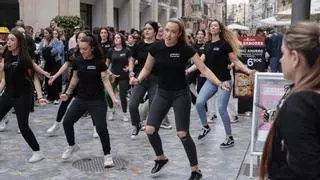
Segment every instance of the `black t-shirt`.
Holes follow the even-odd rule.
[[[320,179],[320,146],[320,94],[311,91],[309,92],[301,92],[291,95],[284,102],[277,116],[275,136],[273,140],[273,146],[271,159],[268,168],[268,172],[272,179],[294,180],[307,179],[313,180]]]
[[[12,56],[11,54],[5,57],[4,65],[5,79],[6,83],[6,87],[5,91],[9,96],[13,97],[17,97],[21,96],[24,92],[29,92],[31,85],[31,80],[28,73],[28,70],[32,68],[32,64],[22,60],[17,56]]]
[[[123,48],[119,51],[118,51],[113,48],[111,48],[108,50],[107,57],[111,62],[112,63],[111,68],[111,72],[116,75],[120,75],[119,79],[128,79],[129,73],[124,71],[123,69],[129,65],[129,58],[133,56],[132,55],[130,49],[126,48]]]
[[[205,50],[205,54],[206,60],[205,58],[205,63],[208,67],[217,77],[220,81],[226,81],[231,80],[230,70],[228,70],[229,58],[228,54],[232,52],[233,52],[232,47],[226,42],[222,40],[219,40],[219,41],[208,43]]]
[[[73,69],[76,70],[79,78],[78,87],[78,93],[77,97],[82,100],[104,100],[105,93],[104,92],[104,86],[101,77],[101,72],[103,72],[108,68],[102,59],[98,59],[86,60],[81,57],[81,56],[78,58],[73,62]]]
[[[155,42],[150,48],[150,54],[154,57],[155,65],[155,70],[157,74],[158,78],[158,84],[159,88],[169,91],[175,91],[183,89],[188,87],[185,75],[185,71],[188,60],[195,55],[196,51],[192,47],[188,46],[185,42],[178,42],[175,46],[171,47],[167,47],[163,41],[159,42]]]
[[[108,51],[112,46],[112,42],[107,41],[102,43],[101,42],[101,46],[103,50],[104,56],[106,59]]]
[[[153,43],[145,43],[143,40],[136,45],[135,46],[135,54],[133,54],[134,59],[135,59],[139,62],[135,66],[134,72],[136,73],[140,73],[144,66],[148,55],[149,51],[150,48]],[[153,72],[150,73],[153,74]]]
[[[206,43],[201,44],[195,43],[197,44],[193,45],[193,47],[196,51],[197,53],[198,51],[199,56],[200,56],[205,53]]]

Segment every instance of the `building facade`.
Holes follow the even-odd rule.
[[[2,0],[0,3],[0,10],[14,7],[17,11],[13,14],[8,11],[9,17],[14,17],[14,19],[8,21],[8,16],[0,16],[0,24],[12,26],[14,21],[18,19],[23,19],[26,24],[30,25],[36,29],[41,27],[41,28],[49,26],[51,19],[58,15],[73,15],[80,16],[84,21],[86,25],[90,27],[111,26],[118,30],[129,30],[132,28],[138,29],[142,27],[146,21],[151,20],[158,21],[163,24],[170,18],[175,17],[182,17],[182,0]]]
[[[224,0],[182,0],[183,8],[182,18],[185,24],[188,33],[190,33],[194,32],[199,29],[205,29],[208,25],[208,23],[214,19],[217,19],[221,21],[224,21],[225,5]]]
[[[284,1],[292,2],[290,1],[292,0],[249,0],[248,13],[247,19],[248,21],[248,25],[251,29],[255,29],[257,26],[257,22],[260,20],[270,17],[275,16],[275,15],[279,10],[279,3],[283,4]]]

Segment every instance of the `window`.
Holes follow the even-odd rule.
[[[92,5],[83,3],[80,3],[80,16],[81,18],[84,22],[85,26],[89,28],[91,31],[92,29]]]

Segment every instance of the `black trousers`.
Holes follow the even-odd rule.
[[[0,119],[3,119],[5,116],[10,110],[13,107],[15,111],[18,123],[19,128],[23,137],[33,151],[39,151],[40,149],[39,145],[31,129],[30,128],[28,123],[29,119],[30,104],[30,100],[31,92],[30,94],[31,89],[27,90],[29,91],[23,93],[20,97],[10,97],[4,92],[0,98]]]
[[[171,107],[173,107],[175,117],[176,129],[178,131],[182,131],[187,132],[186,136],[182,138],[180,137],[181,142],[182,142],[187,155],[191,166],[198,165],[196,148],[194,142],[191,137],[189,133],[190,118],[191,104],[191,100],[189,87],[183,90],[175,91],[167,91],[162,89],[158,89],[151,105],[147,122],[147,126],[152,126],[155,128],[155,132],[152,134],[148,134],[148,138],[157,156],[159,156],[163,154],[161,139],[158,133],[159,128],[162,120],[168,112]]]
[[[107,105],[105,100],[91,100],[87,101],[79,99],[80,98],[75,98],[75,99],[72,103],[67,111],[67,112],[64,119],[63,124],[64,129],[68,144],[72,147],[75,143],[74,130],[74,125],[87,110],[90,114],[92,119],[95,123],[97,132],[100,138],[104,154],[105,155],[110,154],[111,149],[110,146],[110,139],[107,127],[106,119],[107,109]]]
[[[50,85],[48,83],[49,79],[47,78],[45,78],[45,86],[47,93],[47,99],[50,101],[58,100],[60,99],[59,94],[62,90],[62,77],[60,76],[52,83],[54,84]],[[61,61],[55,61],[51,66],[53,67],[45,67],[45,70],[49,72],[50,74],[54,74],[57,73],[61,66]]]
[[[127,99],[128,90],[130,89],[129,80],[127,79],[122,79],[116,78],[114,82],[111,83],[114,90],[119,84],[119,95],[121,103],[122,110],[125,114],[127,112],[127,108],[128,104]],[[113,108],[113,103],[109,95],[107,95],[107,101],[110,108]]]
[[[149,107],[151,107],[151,104],[156,92],[157,86],[157,78],[154,76],[150,76],[139,84],[135,86],[134,87],[131,96],[130,95],[129,109],[132,125],[137,126],[139,125],[141,120],[140,119],[139,108],[139,104],[144,101],[143,100],[144,96],[145,96],[146,92],[148,92],[149,102]]]

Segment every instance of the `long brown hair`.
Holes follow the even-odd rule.
[[[169,22],[178,24],[179,28],[179,30],[181,34],[178,40],[179,41],[187,42],[185,40],[186,34],[184,24],[179,19],[175,18],[172,18],[168,20],[168,24]]]
[[[24,64],[28,69],[29,67],[32,73],[33,71],[33,62],[28,51],[28,49],[26,41],[24,36],[18,29],[14,28],[10,31],[10,35],[11,34],[15,36],[17,40],[17,44],[19,49],[19,56],[18,54],[19,60],[20,62],[24,62],[21,64]],[[12,56],[12,52],[7,50],[5,50],[5,58]]]
[[[283,42],[287,47],[291,51],[295,50],[296,51],[304,56],[310,69],[305,75],[299,83],[294,85],[294,87],[290,91],[288,95],[289,96],[297,92],[303,91],[320,90],[320,80],[319,76],[320,72],[320,27],[316,23],[306,22],[300,22],[290,27],[286,32],[284,36]],[[265,143],[261,166],[260,167],[260,179],[265,179],[268,173],[268,166],[272,156],[273,141],[276,133],[276,124],[279,120],[277,117],[273,123]]]
[[[212,35],[210,31],[210,28],[213,22],[217,22],[219,24],[221,32],[219,34],[220,39],[221,39],[227,42],[232,48],[233,52],[237,57],[239,54],[239,50],[240,46],[239,46],[240,44],[238,39],[233,32],[226,28],[224,24],[220,21],[216,19],[215,18],[210,24],[208,28],[208,41],[211,41],[212,39]]]

